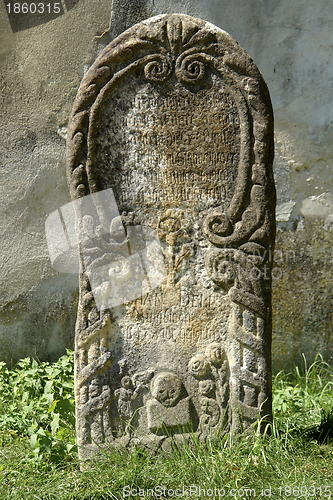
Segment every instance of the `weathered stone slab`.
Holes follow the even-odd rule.
[[[236,433],[251,427],[259,416],[271,416],[271,270],[275,231],[275,192],[272,172],[273,150],[273,118],[268,90],[254,62],[229,35],[209,23],[183,15],[163,15],[145,21],[124,32],[105,49],[84,77],[70,119],[68,137],[68,178],[72,199],[80,204],[89,194],[95,207],[88,215],[78,209],[82,264],[75,347],[77,434],[82,459],[102,446],[127,445],[139,441],[154,449],[167,447],[171,437],[182,440],[192,429],[201,440],[219,431]],[[95,193],[111,189],[120,215],[108,218]],[[138,263],[129,268],[128,260],[140,255],[143,272],[137,274],[142,293],[133,290]],[[107,290],[111,292],[118,272],[118,304],[107,302]],[[97,270],[101,267],[109,270],[110,282]],[[101,299],[97,289],[106,291]]]

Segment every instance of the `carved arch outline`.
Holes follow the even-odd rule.
[[[72,200],[100,190],[99,177],[94,161],[94,150],[100,112],[108,97],[121,81],[139,68],[144,68],[145,76],[155,68],[155,73],[162,81],[170,75],[173,63],[176,76],[180,78],[181,69],[187,60],[191,76],[201,78],[203,61],[209,64],[220,76],[232,94],[240,115],[247,119],[242,120],[241,135],[241,152],[234,194],[225,215],[233,225],[243,217],[252,218],[254,213],[253,206],[260,197],[260,192],[267,189],[267,183],[272,185],[272,155],[273,145],[272,112],[268,91],[259,71],[245,51],[227,34],[209,23],[180,14],[158,16],[139,23],[126,31],[105,48],[88,71],[81,83],[69,121],[67,145],[67,176]],[[259,202],[260,212],[249,230],[237,231],[233,234],[220,235],[213,230],[214,224],[221,227],[221,212],[215,209],[206,219],[203,229],[208,239],[214,246],[235,247],[266,225],[272,229],[268,212],[272,212],[275,199],[268,209]],[[244,207],[244,201],[247,197],[250,201],[248,207]],[[248,129],[244,131],[244,124],[251,124]],[[243,146],[248,141],[248,147]]]

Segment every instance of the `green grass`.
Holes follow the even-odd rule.
[[[75,443],[72,352],[52,365],[23,359],[16,368],[9,372],[4,365],[0,366],[0,500],[61,499],[94,500],[132,498],[147,498],[147,490],[155,490],[154,498],[199,498],[199,486],[201,498],[264,498],[262,487],[266,490],[267,498],[300,498],[329,499],[333,491],[333,369],[318,356],[313,364],[302,373],[298,368],[291,374],[279,373],[274,379],[274,423],[269,430],[271,434],[256,434],[254,438],[240,437],[237,443],[231,443],[229,435],[221,440],[204,444],[194,441],[191,446],[186,445],[170,454],[154,457],[139,449],[128,452],[103,454],[103,460],[92,461],[86,470],[80,472]],[[130,489],[136,490],[138,496],[126,496]]]

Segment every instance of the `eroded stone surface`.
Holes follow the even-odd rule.
[[[102,445],[126,445],[139,440],[151,448],[167,447],[172,435],[176,440],[194,430],[201,440],[220,430],[236,432],[249,427],[261,415],[271,416],[271,270],[275,228],[275,193],[272,172],[273,146],[273,119],[268,91],[258,70],[249,57],[230,36],[209,23],[183,15],[164,15],[142,22],[121,35],[104,50],[84,78],[74,105],[68,132],[68,177],[72,198],[76,199],[112,187],[125,230],[117,240],[112,228],[105,243],[123,259],[132,226],[149,227],[158,234],[164,257],[164,280],[157,288],[142,289],[142,296],[110,309],[97,309],[88,272],[83,272],[80,279],[80,296],[76,332],[76,401],[78,442],[82,458]],[[90,231],[96,239],[101,230],[100,221],[91,221]],[[147,255],[147,261],[154,262],[154,255]],[[100,248],[92,255],[102,256]]]

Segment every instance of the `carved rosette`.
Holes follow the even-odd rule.
[[[222,293],[227,293],[234,305],[228,345],[209,345],[205,353],[199,352],[188,362],[188,373],[198,387],[201,430],[209,435],[207,428],[219,426],[227,414],[236,433],[244,422],[254,422],[262,409],[265,415],[271,415],[270,360],[271,326],[271,297],[270,293],[272,256],[275,227],[275,195],[272,171],[273,151],[273,127],[272,110],[267,88],[255,64],[237,43],[226,33],[206,22],[183,15],[163,15],[135,25],[107,46],[86,74],[78,92],[69,121],[67,145],[67,176],[71,194],[73,200],[101,190],[102,186],[96,152],[96,144],[101,113],[110,95],[122,81],[131,75],[140,73],[149,83],[157,87],[175,82],[195,91],[208,84],[213,74],[223,81],[237,109],[240,120],[240,149],[233,196],[228,207],[215,208],[204,215],[202,227],[207,246],[205,265],[208,275]],[[120,418],[132,424],[136,385],[120,371],[117,385],[110,388],[110,367],[113,362],[107,331],[113,319],[109,310],[99,314],[96,308],[85,269],[80,278],[80,298],[76,329],[76,399],[78,445],[87,446],[113,441],[117,434],[111,421],[110,408],[116,405]],[[158,224],[167,245],[170,280],[174,282],[179,269],[186,266],[194,247],[186,241],[186,228],[181,217],[170,212],[160,217]],[[154,391],[160,385],[167,388],[178,381],[170,376],[164,375],[156,379],[150,402],[151,414],[162,405]],[[190,420],[190,404],[184,391],[175,405],[165,410],[166,422],[173,418],[173,408],[181,404],[184,427]],[[152,415],[149,422],[152,432],[158,432],[158,427]],[[124,432],[129,434],[127,424]]]

